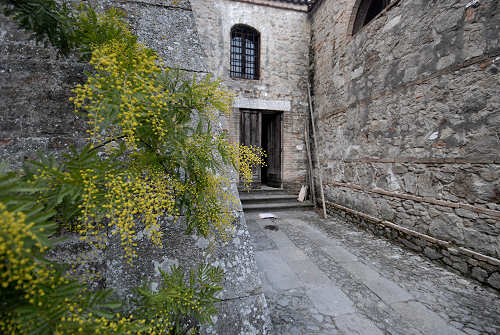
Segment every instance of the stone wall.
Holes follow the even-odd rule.
[[[224,121],[224,126],[228,131],[232,141],[239,142],[240,136],[240,109],[283,111],[282,132],[282,180],[285,187],[296,189],[305,182],[306,153],[304,143],[304,120],[308,113],[307,84],[309,64],[309,51],[310,25],[306,7],[270,1],[197,0],[191,0],[199,29],[201,43],[207,55],[209,71],[222,80],[237,96],[232,115]],[[232,79],[229,74],[230,58],[230,31],[234,24],[246,24],[258,30],[261,38],[260,53],[260,80]]]
[[[18,29],[15,23],[1,15],[0,20],[0,103],[0,159],[8,162],[11,167],[19,167],[25,158],[35,158],[37,150],[58,153],[67,150],[71,144],[81,145],[85,134],[85,123],[73,111],[72,103],[67,100],[72,95],[71,90],[76,84],[85,82],[84,70],[89,68],[74,57],[65,58],[57,55],[56,50],[49,46],[45,47],[35,42],[30,35]],[[181,68],[190,72],[206,72],[206,60],[201,49],[189,1],[157,1],[153,0],[133,1],[94,0],[93,3],[102,9],[112,6],[119,8],[126,13],[132,30],[138,34],[140,41],[155,49],[169,66]]]
[[[0,161],[6,161],[11,168],[19,168],[25,158],[35,158],[37,150],[58,152],[66,150],[70,144],[78,143],[84,132],[84,122],[73,113],[72,105],[68,100],[72,88],[85,80],[83,73],[85,65],[77,62],[74,58],[59,59],[55,50],[38,45],[31,39],[29,35],[19,30],[14,22],[0,14]]]
[[[500,291],[500,260],[496,258],[490,257],[463,247],[457,247],[451,242],[438,239],[432,237],[379,218],[342,206],[332,202],[327,202],[326,205],[328,214],[343,221],[347,221],[357,225],[379,236],[382,236],[416,252],[422,253],[430,259],[441,264],[451,270],[473,278]]]
[[[326,186],[326,198],[331,202],[401,226],[412,230],[494,258],[500,258],[500,94],[500,83],[498,71],[500,64],[500,6],[497,0],[480,0],[477,6],[466,6],[470,1],[395,0],[371,22],[352,37],[350,31],[355,14],[354,9],[359,0],[321,1],[312,14],[312,52],[314,56],[314,94],[321,164]],[[470,274],[471,267],[463,271]]]
[[[197,267],[202,261],[221,267],[225,270],[224,290],[220,294],[219,314],[214,318],[215,324],[204,329],[204,334],[266,334],[271,327],[265,298],[262,292],[262,285],[254,259],[253,248],[240,205],[233,208],[236,219],[234,227],[225,240],[215,239],[208,240],[184,234],[185,228],[182,224],[182,218],[178,223],[163,222],[163,249],[154,248],[144,237],[146,232],[138,234],[138,258],[133,266],[126,264],[118,241],[109,246],[104,253],[97,253],[76,238],[71,239],[59,248],[54,258],[69,261],[78,259],[79,255],[90,261],[85,266],[90,270],[98,272],[103,276],[97,286],[114,288],[126,301],[131,293],[130,289],[145,280],[158,286],[160,274],[158,269],[167,270],[173,263],[188,268]],[[85,81],[83,70],[88,66],[80,63],[74,58],[58,58],[55,49],[34,43],[29,35],[20,31],[13,22],[2,16],[0,20],[0,128],[0,160],[6,160],[11,168],[18,168],[26,156],[31,158],[36,150],[55,152],[63,152],[72,144],[82,144],[85,132],[84,122],[74,114],[72,106],[68,101],[74,86]],[[140,41],[155,49],[170,66],[181,68],[191,73],[207,74],[207,60],[200,45],[196,25],[189,1],[164,1],[154,0],[132,1],[114,1],[100,0],[95,3],[102,8],[114,6],[124,11],[132,29],[137,33]],[[235,182],[231,190],[237,194]]]

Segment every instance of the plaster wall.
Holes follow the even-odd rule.
[[[305,182],[306,155],[304,141],[304,121],[308,112],[307,87],[309,60],[310,23],[305,6],[287,6],[293,9],[268,6],[267,3],[275,6],[280,3],[269,1],[257,1],[261,4],[228,0],[191,0],[202,45],[206,53],[209,72],[220,78],[237,95],[232,115],[224,120],[224,128],[228,130],[231,140],[238,143],[240,139],[240,109],[271,110],[283,112],[282,131],[282,179],[284,186],[295,189]],[[230,63],[230,30],[236,24],[246,24],[260,31],[260,80],[231,79],[229,71]]]
[[[500,94],[499,68],[500,64],[500,6],[497,0],[480,0],[478,6],[467,7],[468,0],[407,0],[393,1],[382,13],[354,36],[350,32],[355,14],[353,10],[360,2],[353,0],[322,1],[312,14],[312,53],[314,57],[314,94],[317,123],[319,130],[319,155],[326,186],[326,198],[331,202],[413,230],[492,257],[500,258]],[[465,264],[461,272],[470,274],[473,266]]]

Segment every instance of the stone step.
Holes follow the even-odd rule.
[[[308,201],[302,202],[279,202],[275,203],[271,202],[266,202],[247,204],[243,204],[243,211],[268,211],[273,210],[292,209],[296,208],[299,209],[303,209],[313,207],[312,202]]]
[[[271,188],[267,189],[259,189],[253,190],[239,189],[240,196],[244,194],[255,195],[266,195],[271,194],[275,195],[280,194],[285,195],[285,194],[289,195],[290,193],[280,188]]]
[[[298,196],[287,194],[276,194],[272,193],[268,194],[263,194],[257,193],[259,194],[249,193],[240,193],[240,199],[242,203],[247,204],[259,202],[288,202],[290,201],[295,202]]]

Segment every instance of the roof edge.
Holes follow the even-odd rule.
[[[308,4],[311,0],[233,0],[231,1],[247,3],[264,6],[283,9],[296,11],[303,12],[309,12],[311,8]]]

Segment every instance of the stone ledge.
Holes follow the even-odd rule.
[[[441,206],[445,207],[456,208],[460,208],[468,210],[479,213],[486,214],[492,216],[496,220],[500,221],[500,212],[495,210],[486,209],[474,206],[468,204],[458,203],[440,200],[407,194],[398,193],[386,191],[381,189],[370,189],[362,186],[344,183],[337,183],[327,183],[328,185],[348,188],[354,190],[370,193],[374,193],[383,195],[391,197],[395,197],[403,199],[410,200],[418,202],[423,202]]]
[[[233,0],[231,1],[249,3],[251,4],[264,6],[281,9],[298,11],[307,13],[308,9],[307,5],[296,4],[280,2],[269,0]]]
[[[291,102],[284,100],[264,100],[260,99],[240,98],[236,98],[233,103],[233,108],[252,109],[262,110],[279,111],[284,111],[288,112],[291,111]]]
[[[176,9],[192,11],[191,6],[189,0],[179,0],[175,1],[171,0],[172,1],[158,0],[122,0],[122,2],[134,3],[147,5]]]
[[[339,217],[343,219],[347,217],[355,223],[363,228],[372,232],[376,235],[381,235],[402,245],[412,250],[423,254],[428,258],[464,275],[500,291],[500,260],[468,249],[463,247],[455,247],[452,242],[440,240],[430,236],[369,215],[331,202],[326,202],[327,210],[330,215]],[[376,224],[369,224],[366,222],[371,222]]]
[[[473,159],[461,158],[415,158],[411,157],[405,158],[374,158],[366,157],[368,158],[350,159],[339,159],[338,161],[345,163],[384,163],[391,164],[395,163],[404,164],[419,164],[432,165],[455,164],[478,164],[485,165],[496,164],[500,164],[500,159],[490,157]]]
[[[459,251],[467,255],[475,258],[482,261],[488,262],[488,263],[496,266],[500,266],[500,260],[496,259],[497,258],[490,257],[462,247],[458,247]]]
[[[451,242],[440,240],[435,238],[421,233],[398,225],[388,221],[379,219],[361,212],[356,211],[340,205],[331,202],[327,202],[329,205],[337,208],[351,213],[355,215],[360,216],[369,220],[370,221],[395,229],[402,232],[425,240],[431,243],[440,245],[447,248],[451,246]],[[486,258],[487,256],[482,255]]]

